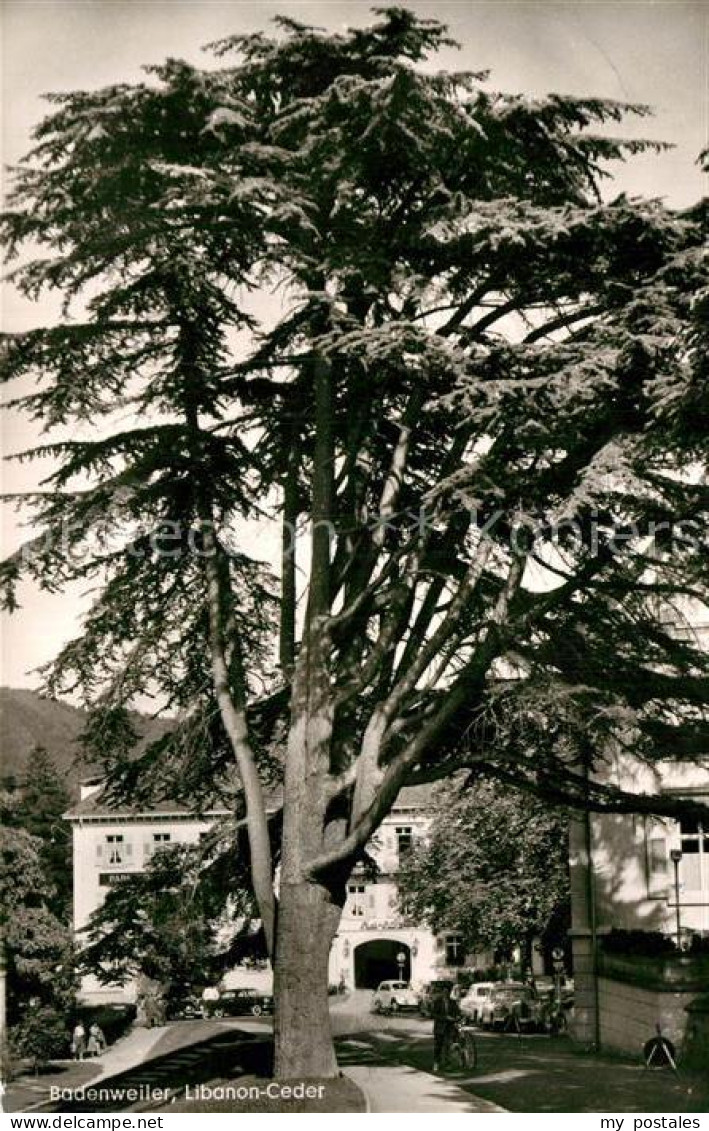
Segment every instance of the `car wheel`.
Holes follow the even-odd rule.
[[[262,1006],[257,1003],[252,1006],[251,1010],[252,1016],[260,1016],[263,1011]]]
[[[399,1009],[399,1005],[396,1000],[392,1000],[389,1010],[390,1014],[396,1013]]]

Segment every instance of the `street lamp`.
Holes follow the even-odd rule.
[[[400,950],[397,954],[397,962],[399,969],[399,981],[403,981],[403,974],[404,966],[406,959],[406,953]]]
[[[677,948],[681,950],[681,930],[680,907],[679,865],[682,858],[682,850],[677,848],[670,851],[670,857],[673,863],[674,869],[675,900]]]

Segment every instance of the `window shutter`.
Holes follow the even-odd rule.
[[[650,820],[646,826],[646,856],[648,897],[664,897],[667,893],[669,881],[668,850],[666,835],[664,829],[656,822]]]

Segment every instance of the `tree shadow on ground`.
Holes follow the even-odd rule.
[[[514,1112],[571,1112],[588,1113],[611,1112],[649,1112],[666,1113],[705,1112],[709,1103],[709,1084],[681,1073],[677,1076],[669,1070],[649,1071],[640,1063],[577,1051],[567,1039],[538,1036],[517,1037],[482,1033],[478,1037],[479,1063],[474,1071],[453,1070],[444,1074],[452,1084]],[[430,1034],[398,1032],[396,1042],[379,1033],[363,1032],[349,1035],[338,1042],[338,1061],[345,1072],[348,1065],[406,1065],[421,1071],[432,1072],[432,1039]]]

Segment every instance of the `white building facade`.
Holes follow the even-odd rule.
[[[403,788],[390,814],[366,849],[374,864],[374,868],[358,867],[349,880],[347,896],[338,932],[331,951],[329,976],[331,984],[343,984],[352,989],[373,989],[383,980],[398,978],[418,987],[436,978],[453,978],[466,959],[459,935],[453,934],[437,936],[428,928],[412,922],[401,913],[398,898],[397,873],[403,861],[414,845],[425,840],[429,828],[432,797],[430,787]]]
[[[331,984],[363,989],[375,988],[382,979],[402,978],[417,987],[435,978],[453,977],[466,960],[459,935],[435,936],[428,928],[405,919],[399,907],[396,875],[404,858],[425,836],[430,823],[431,791],[429,787],[403,788],[395,805],[366,850],[372,866],[359,866],[349,881],[340,927],[331,951],[329,977]],[[215,821],[227,815],[227,810],[213,809],[198,815],[182,806],[166,802],[146,810],[111,806],[102,798],[100,781],[83,785],[80,802],[66,814],[73,831],[74,928],[81,947],[82,934],[93,912],[101,905],[109,888],[125,877],[145,869],[154,851],[169,844],[197,844],[211,829]],[[82,997],[91,1001],[127,1000],[135,997],[135,986],[105,987],[89,976],[82,981]],[[244,984],[243,973],[228,975],[227,984]]]
[[[167,802],[147,810],[110,806],[101,796],[101,782],[94,781],[81,786],[80,802],[65,814],[73,828],[73,923],[78,945],[82,945],[83,933],[93,912],[103,903],[107,891],[126,877],[144,870],[154,852],[171,844],[195,845],[210,831],[216,819],[226,815],[226,810],[214,809],[198,816],[181,806]],[[82,998],[93,1001],[134,1000],[136,988],[130,984],[123,988],[102,986],[94,977],[84,977],[81,986]]]

